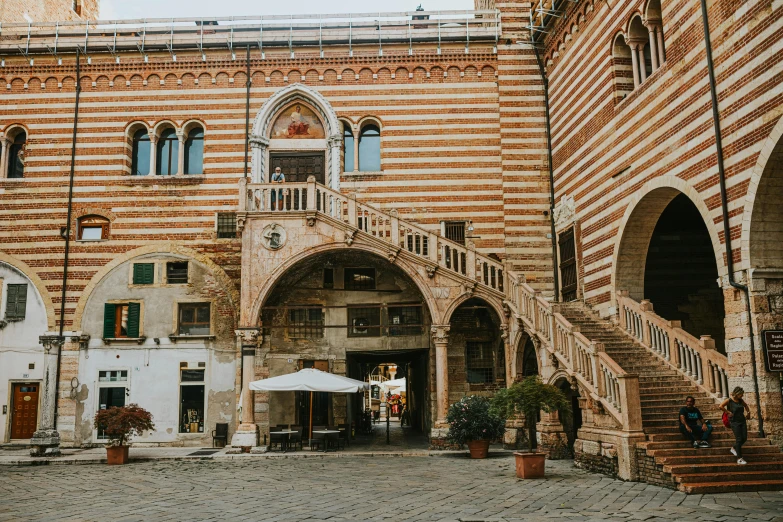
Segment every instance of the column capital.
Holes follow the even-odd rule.
[[[642,17],[642,23],[649,31],[653,31],[658,28],[662,26],[662,20],[659,18],[652,18]]]
[[[642,38],[625,36],[625,41],[628,46],[633,50],[637,50],[642,49],[647,42],[647,40]]]
[[[508,324],[501,324],[500,326],[501,334],[501,338],[504,342],[506,344],[510,343],[509,328]]]
[[[252,347],[256,347],[259,343],[263,342],[263,337],[261,334],[261,329],[258,327],[241,327],[235,330],[235,334],[241,342],[242,346]]]
[[[249,142],[250,146],[254,146],[260,148],[264,148],[268,147],[270,142],[269,139],[259,135],[250,135]]]
[[[431,335],[435,343],[447,343],[450,329],[450,325],[431,325]]]
[[[329,148],[333,148],[338,147],[341,145],[343,139],[341,135],[337,134],[333,134],[328,137],[327,142]]]

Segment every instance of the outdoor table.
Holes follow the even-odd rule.
[[[331,434],[338,434],[341,432],[338,430],[313,430],[313,433],[318,433],[326,435]],[[324,452],[328,452],[328,439],[324,438]]]
[[[285,444],[283,445],[282,452],[286,452],[291,433],[292,434],[297,432],[294,430],[282,430],[280,431],[270,431],[270,434],[280,434],[287,435],[286,439],[285,440]]]

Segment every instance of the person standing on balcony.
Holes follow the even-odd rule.
[[[280,189],[272,189],[271,194],[271,210],[283,210],[283,188]],[[285,176],[282,172],[280,167],[278,165],[271,177],[271,183],[285,183]]]
[[[680,409],[679,416],[679,428],[682,434],[692,442],[694,448],[710,448],[708,440],[713,428],[702,416],[701,412],[695,405],[695,398],[689,395],[686,399],[686,405]]]
[[[732,454],[738,458],[737,463],[741,465],[747,464],[742,455],[742,446],[748,439],[747,420],[750,419],[750,409],[743,399],[744,389],[740,387],[735,387],[731,394],[731,397],[723,401],[720,406],[721,410],[728,415],[731,428],[735,437],[735,444],[730,450]]]

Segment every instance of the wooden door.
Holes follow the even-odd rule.
[[[13,409],[11,423],[11,439],[31,439],[37,428],[37,417],[40,385],[37,383],[17,383],[13,385]]]
[[[317,152],[285,153],[270,153],[270,178],[276,167],[280,167],[285,177],[285,182],[306,182],[309,176],[314,176],[318,183],[325,184],[325,155],[323,151]]]
[[[565,302],[572,301],[577,298],[577,274],[575,244],[573,227],[559,235],[559,249],[562,299]]]

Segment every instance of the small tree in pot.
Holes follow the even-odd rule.
[[[113,407],[99,411],[96,415],[94,421],[95,428],[107,436],[109,440],[107,447],[107,464],[125,464],[128,460],[129,448],[126,444],[133,435],[142,435],[144,431],[154,430],[154,425],[151,413],[135,404],[130,404],[123,407]]]
[[[464,397],[458,402],[451,405],[448,412],[447,420],[449,424],[449,439],[458,444],[467,444],[472,458],[486,458],[490,441],[502,437],[505,431],[505,418],[490,411],[490,400],[484,397],[473,395]]]
[[[511,387],[498,391],[492,399],[492,411],[501,416],[510,417],[520,414],[524,414],[530,443],[530,452],[526,453],[516,452],[517,466],[517,475],[521,478],[543,478],[545,454],[536,452],[535,420],[540,410],[549,413],[556,411],[565,414],[570,413],[570,405],[567,397],[560,389],[553,385],[543,383],[538,376],[529,376],[522,380],[514,383]]]

